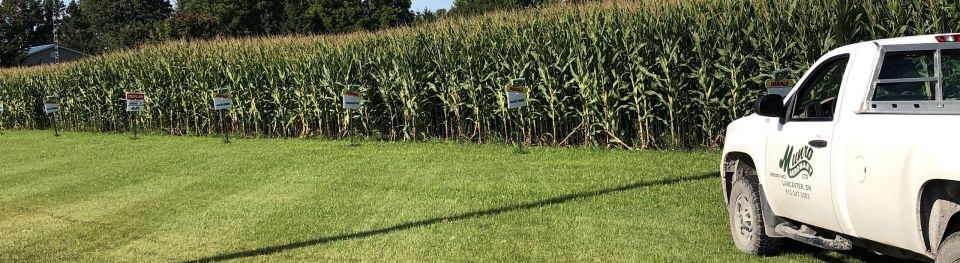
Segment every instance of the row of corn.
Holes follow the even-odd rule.
[[[960,26],[960,2],[947,0],[778,0],[654,1],[650,0],[552,6],[539,9],[496,13],[467,18],[453,18],[426,25],[377,32],[329,36],[228,39],[199,42],[174,42],[63,65],[0,71],[0,102],[6,106],[0,120],[7,129],[41,129],[51,124],[40,108],[45,95],[59,94],[63,110],[58,117],[61,126],[73,130],[107,132],[126,131],[135,120],[151,131],[182,135],[206,135],[225,127],[235,134],[244,136],[342,138],[351,126],[367,137],[396,141],[449,140],[484,143],[520,140],[539,145],[583,145],[623,148],[684,148],[715,147],[722,142],[726,123],[751,113],[753,101],[765,91],[762,84],[773,70],[786,67],[795,69],[794,79],[824,52],[848,43],[887,37],[957,31]],[[505,109],[504,88],[512,78],[525,78],[530,85],[530,106],[519,111]],[[340,91],[352,83],[363,86],[364,108],[351,113],[340,108]],[[222,116],[211,109],[210,92],[219,87],[231,87],[235,107]],[[122,99],[124,91],[146,91],[148,110],[138,116],[126,113]]]

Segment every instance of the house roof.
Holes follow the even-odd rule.
[[[54,48],[56,46],[53,44],[49,44],[45,45],[35,46],[29,48],[26,56],[30,56],[43,51]],[[58,47],[63,50],[67,50],[73,52],[86,56],[90,56],[82,52],[68,48],[62,46]]]
[[[31,55],[51,48],[55,46],[53,44],[49,44],[47,45],[43,45],[30,47],[27,53],[27,55]]]

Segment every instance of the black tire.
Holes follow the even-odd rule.
[[[950,235],[942,242],[938,250],[938,253],[936,259],[936,263],[955,263],[960,262],[960,232],[957,232]]]
[[[757,183],[745,177],[740,177],[732,186],[728,207],[729,222],[732,237],[737,248],[744,253],[763,256],[772,255],[778,252],[783,238],[774,238],[767,235],[764,225],[763,212],[761,207],[759,187]]]

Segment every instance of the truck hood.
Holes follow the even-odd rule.
[[[726,130],[728,134],[739,130],[746,129],[752,127],[755,129],[759,129],[763,126],[760,126],[763,121],[764,117],[758,115],[754,113],[744,117],[736,120],[732,122],[728,125]]]

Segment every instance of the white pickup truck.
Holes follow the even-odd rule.
[[[905,37],[865,42],[838,48],[819,59],[786,96],[771,94],[758,99],[754,114],[735,121],[728,126],[721,167],[724,191],[734,243],[740,251],[760,255],[775,254],[781,241],[787,238],[830,250],[849,250],[856,246],[898,258],[943,262],[960,262],[960,109],[960,34]]]

